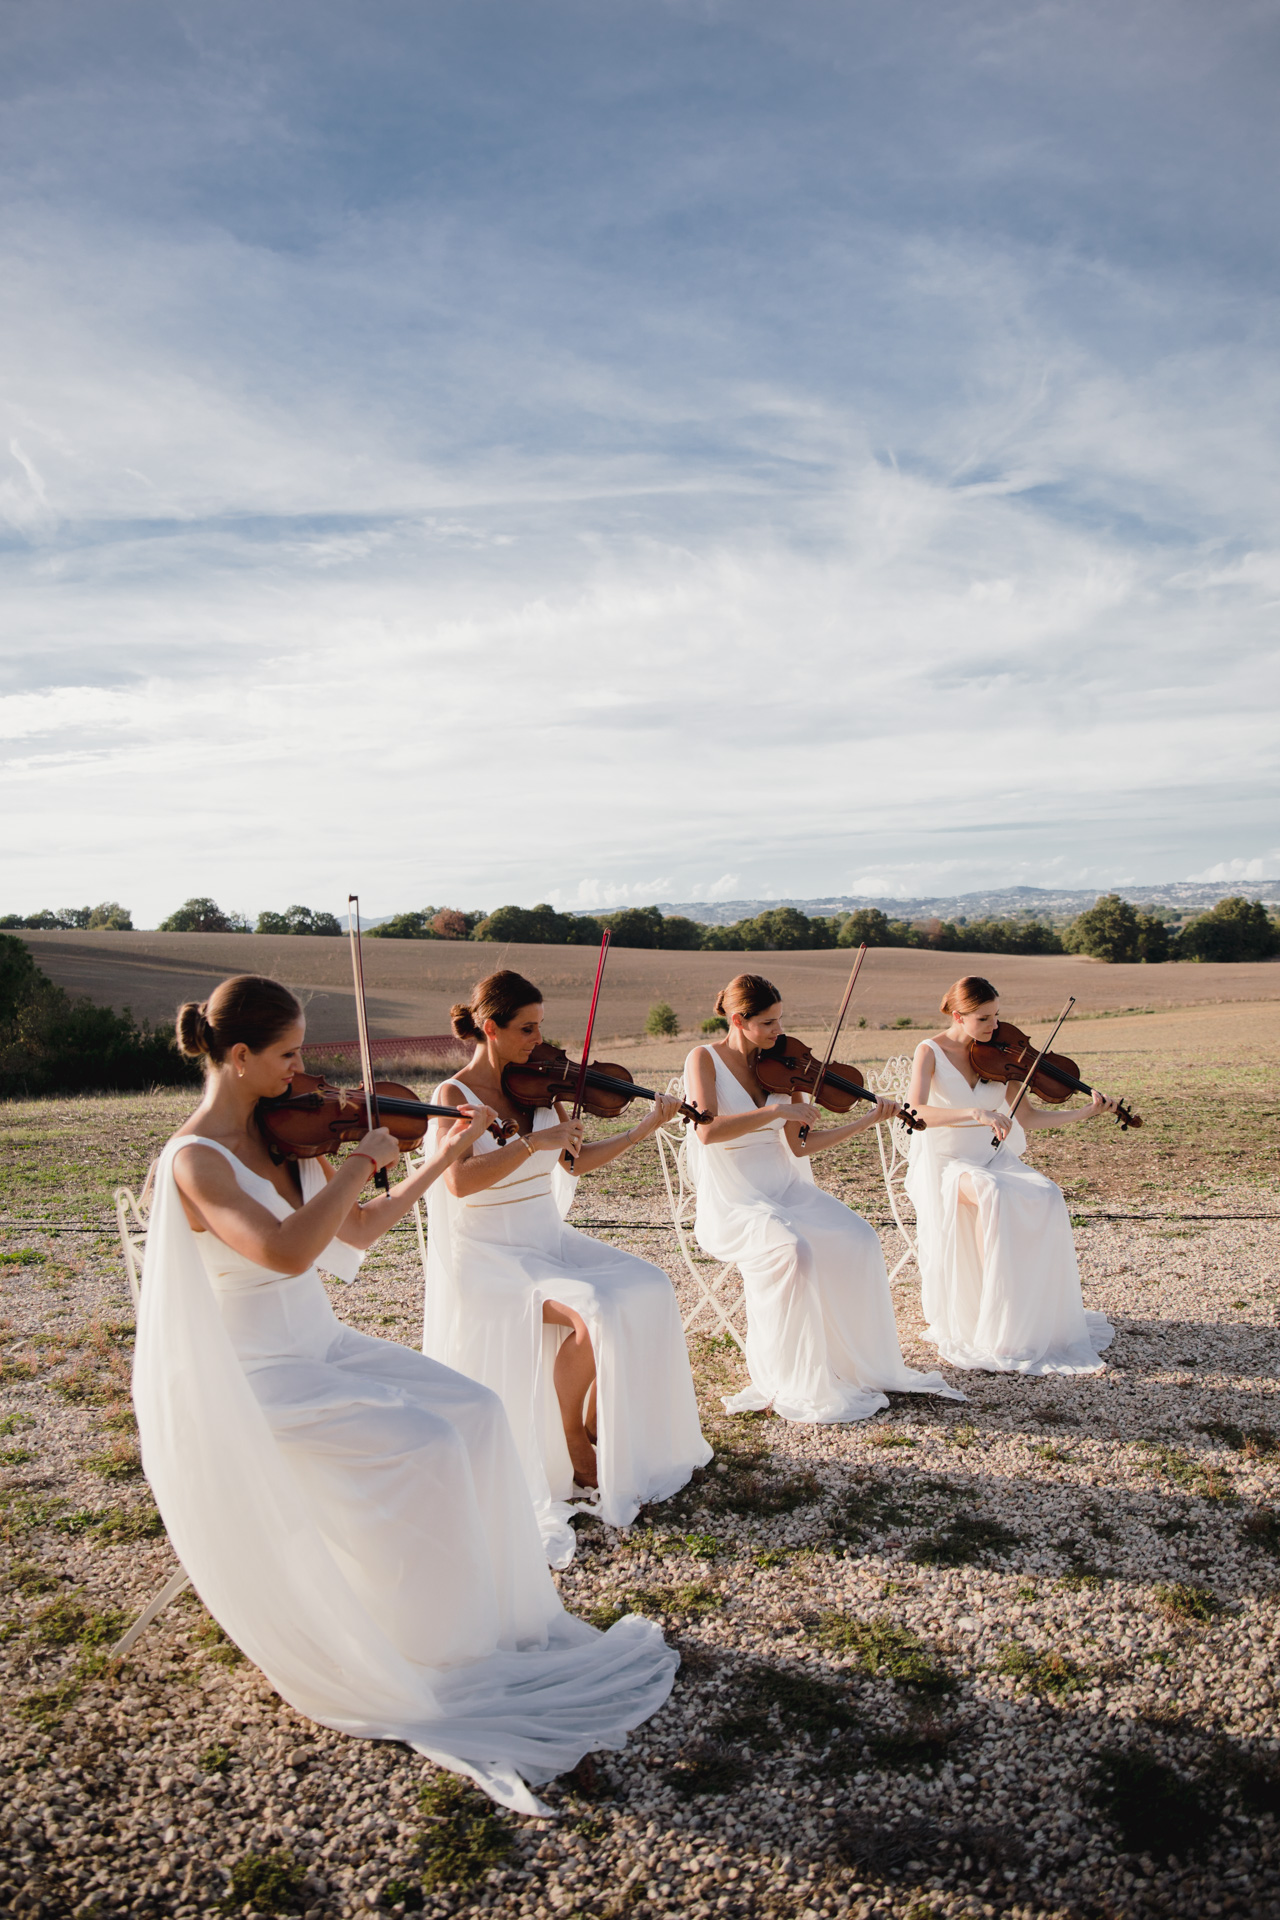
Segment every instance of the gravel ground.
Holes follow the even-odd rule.
[[[659,1616],[685,1657],[672,1701],[629,1745],[549,1789],[559,1820],[509,1819],[399,1746],[346,1740],[304,1721],[278,1700],[189,1595],[172,1606],[123,1664],[105,1658],[113,1637],[174,1566],[138,1471],[127,1394],[129,1303],[114,1237],[87,1204],[73,1232],[0,1225],[0,1466],[4,1481],[4,1806],[0,1816],[0,1908],[32,1914],[354,1913],[371,1909],[543,1916],[754,1915],[1280,1915],[1278,1659],[1280,1427],[1274,1297],[1280,1194],[1256,1181],[1183,1204],[1142,1196],[1143,1220],[1083,1219],[1077,1230],[1087,1300],[1119,1328],[1106,1373],[1080,1382],[957,1375],[967,1406],[901,1398],[874,1423],[822,1430],[722,1415],[718,1395],[743,1377],[736,1350],[702,1337],[693,1344],[713,1467],[625,1536],[582,1520],[578,1561],[559,1579],[567,1606],[604,1622],[629,1606]],[[335,1300],[354,1326],[410,1343],[420,1322],[420,1278],[412,1235],[402,1231]],[[631,1160],[626,1181],[584,1183],[575,1220],[666,1266],[684,1294],[673,1237],[657,1223],[655,1183]],[[894,1289],[908,1361],[926,1366],[913,1268]],[[28,1209],[49,1220],[57,1194]]]

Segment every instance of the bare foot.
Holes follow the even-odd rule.
[[[585,1488],[598,1487],[596,1456],[594,1447],[583,1428],[577,1435],[565,1434],[576,1483]]]

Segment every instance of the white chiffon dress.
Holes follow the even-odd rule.
[[[430,1191],[424,1351],[498,1393],[511,1423],[548,1559],[557,1569],[570,1563],[577,1542],[569,1519],[576,1488],[553,1377],[555,1355],[570,1330],[542,1322],[543,1304],[552,1299],[580,1314],[588,1329],[597,1365],[597,1495],[576,1491],[609,1526],[627,1528],[643,1504],[672,1497],[713,1454],[701,1433],[687,1350],[672,1282],[659,1267],[571,1228],[565,1220],[576,1185],[560,1164],[558,1150],[534,1151],[500,1182],[463,1199],[451,1194],[442,1178]],[[533,1133],[559,1124],[553,1111],[537,1110]],[[475,1145],[477,1155],[498,1148],[487,1133]],[[448,1083],[477,1105],[478,1100],[455,1075]]]
[[[1068,1211],[1060,1188],[1021,1160],[1027,1136],[1018,1119],[997,1153],[985,1127],[931,1127],[912,1135],[906,1189],[916,1211],[926,1335],[947,1363],[960,1368],[1019,1372],[1030,1375],[1095,1373],[1104,1368],[1099,1356],[1115,1334],[1104,1314],[1085,1310]],[[1009,1111],[1005,1086],[981,1081],[975,1089],[936,1043],[924,1040],[916,1055],[928,1048],[935,1062],[927,1106]],[[968,1173],[977,1192],[978,1208],[960,1204],[959,1182]]]
[[[341,1732],[402,1740],[438,1764],[468,1775],[499,1802],[526,1813],[541,1809],[529,1788],[569,1769],[588,1751],[617,1746],[668,1697],[678,1659],[650,1624],[628,1615],[604,1635],[563,1610],[549,1574],[509,1425],[494,1394],[410,1349],[351,1331],[335,1318],[317,1266],[351,1276],[361,1257],[336,1241],[307,1272],[282,1277],[189,1226],[172,1173],[176,1154],[197,1143],[226,1155],[242,1188],[281,1219],[290,1206],[272,1185],[215,1142],[179,1135],[161,1155],[144,1267],[133,1387],[145,1469],[175,1552],[212,1615],[296,1710]],[[302,1161],[303,1195],[318,1192],[322,1170]]]
[[[723,1145],[702,1143],[691,1126],[687,1135],[688,1166],[697,1194],[695,1237],[712,1259],[736,1262],[743,1277],[747,1315],[746,1359],[751,1385],[723,1402],[731,1414],[771,1408],[784,1419],[799,1423],[847,1422],[868,1418],[888,1406],[887,1392],[930,1393],[963,1400],[938,1372],[922,1373],[906,1367],[901,1354],[884,1257],[876,1232],[840,1201],[816,1186],[809,1157],[795,1157],[781,1129],[794,1114],[793,1102],[770,1099],[781,1111],[770,1126]],[[715,1070],[717,1110],[721,1116],[756,1110],[752,1096],[709,1048]]]

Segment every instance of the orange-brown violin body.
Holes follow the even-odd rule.
[[[505,1065],[502,1077],[503,1090],[514,1104],[528,1110],[551,1107],[558,1101],[575,1099],[581,1065],[570,1060],[565,1050],[541,1041],[532,1051],[527,1061]],[[582,1109],[599,1118],[617,1118],[632,1099],[641,1098],[652,1100],[657,1097],[653,1091],[637,1085],[626,1067],[613,1063],[590,1062],[582,1094]],[[684,1102],[679,1109],[683,1118],[696,1121],[710,1118]]]
[[[768,1049],[757,1054],[754,1065],[757,1078],[768,1093],[788,1095],[798,1091],[812,1095],[817,1086],[816,1104],[833,1113],[848,1113],[857,1099],[874,1103],[878,1096],[866,1089],[863,1075],[855,1066],[832,1062],[823,1071],[821,1062],[808,1046],[796,1036],[783,1035]],[[923,1125],[909,1108],[902,1106],[901,1122],[910,1129],[917,1130]]]
[[[358,1140],[370,1130],[369,1108],[363,1087],[343,1088],[331,1086],[323,1076],[296,1074],[287,1094],[257,1103],[257,1120],[273,1154],[283,1158],[313,1158],[335,1150],[342,1143]],[[391,1081],[374,1081],[374,1091],[378,1108],[378,1124],[393,1134],[405,1152],[420,1147],[430,1120],[435,1117],[464,1118],[458,1108],[420,1101],[411,1088]],[[506,1123],[489,1129],[499,1138],[506,1138],[512,1129]]]
[[[971,1064],[981,1079],[998,1084],[1023,1081],[1036,1060],[1037,1049],[1028,1036],[1010,1022],[999,1021],[990,1039],[984,1042],[971,1040],[967,1045]],[[1063,1104],[1075,1091],[1093,1094],[1094,1089],[1080,1078],[1078,1064],[1061,1053],[1046,1052],[1031,1076],[1030,1091],[1049,1105]],[[1142,1118],[1121,1103],[1116,1116],[1122,1130],[1142,1127]]]

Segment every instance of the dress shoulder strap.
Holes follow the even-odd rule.
[[[211,1148],[223,1156],[230,1164],[238,1182],[243,1185],[246,1177],[277,1192],[270,1182],[247,1166],[224,1144],[204,1136],[179,1134],[171,1137],[163,1151],[162,1158],[167,1156],[171,1162],[178,1152],[189,1146],[199,1145]]]

